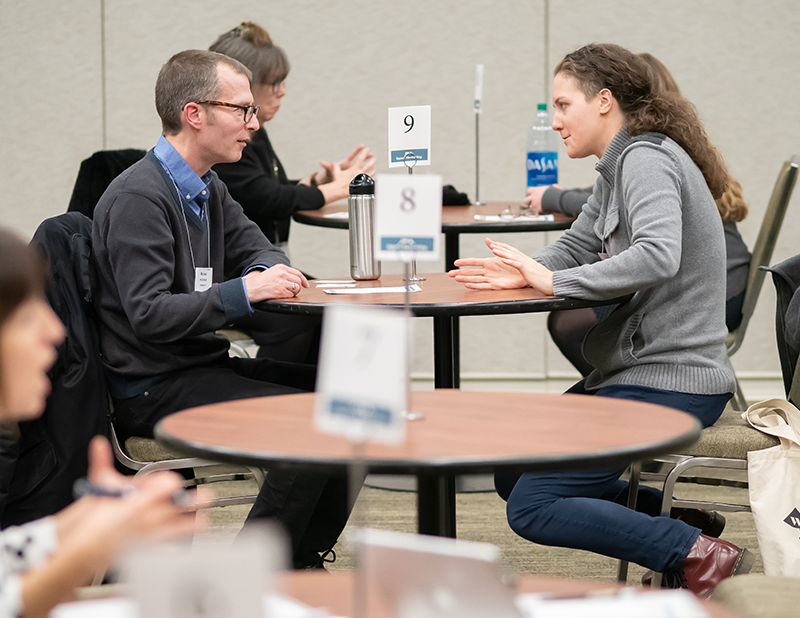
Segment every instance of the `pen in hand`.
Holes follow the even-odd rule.
[[[116,488],[93,483],[84,477],[76,480],[73,486],[73,494],[76,499],[86,496],[91,496],[113,498],[123,498],[136,492],[136,490],[132,485],[124,488]],[[171,500],[175,505],[184,507],[188,510],[195,510],[197,506],[193,502],[191,494],[187,489],[181,489],[173,493]]]

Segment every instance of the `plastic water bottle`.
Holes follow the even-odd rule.
[[[558,162],[556,134],[552,129],[552,123],[548,113],[546,104],[540,103],[537,107],[536,122],[528,129],[527,144],[527,187],[557,184],[558,180]]]

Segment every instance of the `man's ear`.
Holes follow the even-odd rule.
[[[182,117],[185,124],[195,129],[200,129],[205,117],[205,111],[202,106],[193,102],[191,102],[186,104],[182,112]]]
[[[602,115],[608,114],[612,110],[615,101],[611,92],[608,88],[604,88],[597,94],[598,104],[598,110]]]

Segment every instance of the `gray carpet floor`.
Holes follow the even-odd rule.
[[[515,573],[593,580],[612,583],[616,581],[618,561],[584,551],[549,547],[533,544],[519,537],[509,529],[505,517],[505,504],[493,491],[457,494],[457,535],[462,539],[491,543],[500,547],[506,567]],[[410,532],[416,531],[416,493],[363,487],[347,528],[357,525],[374,528]],[[205,512],[208,522],[207,529],[196,536],[195,544],[230,544],[240,529],[250,506],[229,507],[209,509]],[[751,550],[757,555],[753,573],[764,573],[750,512],[725,513],[727,524],[722,538]],[[723,502],[747,502],[747,489],[709,486],[688,483],[680,485],[675,494],[689,499],[710,499]],[[335,548],[337,560],[328,566],[330,571],[351,570],[355,565],[354,553],[345,534]],[[220,495],[231,495],[255,492],[255,483],[247,480],[220,484],[215,490]],[[629,565],[628,584],[638,585],[645,569],[635,565]]]

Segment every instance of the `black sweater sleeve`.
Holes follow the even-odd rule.
[[[297,210],[311,210],[321,208],[324,204],[324,196],[318,188],[298,184],[287,179],[280,162],[274,154],[266,134],[262,129],[255,133],[252,140],[245,148],[239,161],[235,163],[217,164],[214,168],[234,199],[241,205],[246,215],[257,224],[271,241],[284,240],[275,238],[275,231],[280,222],[287,221]]]

